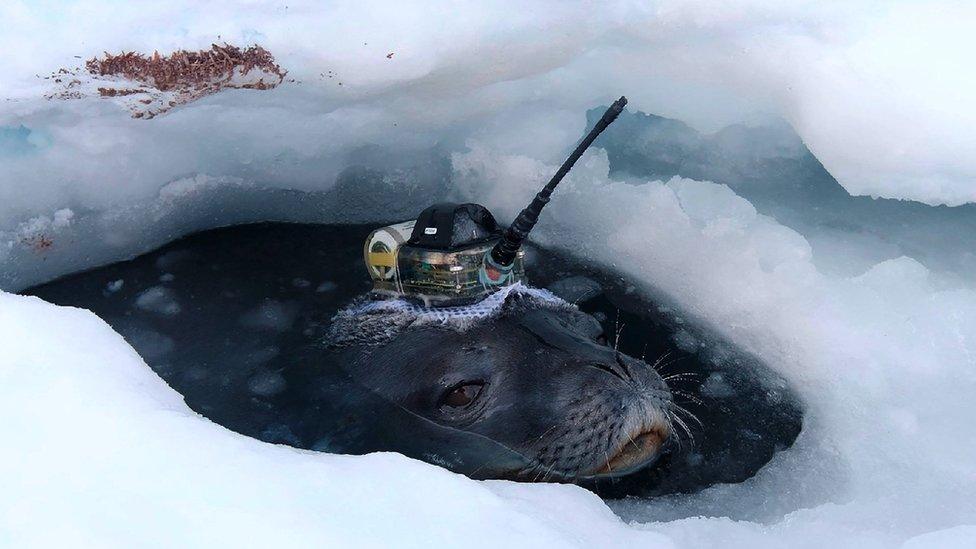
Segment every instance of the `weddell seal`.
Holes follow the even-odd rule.
[[[633,290],[625,279],[567,255],[531,247],[525,259],[535,285],[553,292],[562,302],[543,291],[517,287],[466,310],[468,318],[456,315],[443,327],[428,311],[401,310],[414,304],[397,299],[374,301],[361,297],[370,287],[360,268],[364,240],[376,226],[264,223],[215,229],[185,237],[136,258],[73,274],[25,291],[54,303],[92,310],[112,326],[194,411],[229,430],[270,443],[337,454],[396,452],[477,478],[511,478],[571,481],[609,497],[648,496],[692,492],[716,483],[736,483],[748,478],[796,438],[802,424],[802,406],[785,381],[729,344],[696,344],[697,354],[684,351],[674,343],[697,334],[692,323],[673,323],[671,310]],[[615,447],[607,450],[602,465],[584,465],[580,443],[612,439],[608,424],[638,416],[634,396],[614,373],[616,363],[595,318],[624,357],[647,357],[667,383],[676,402],[665,404],[667,395],[652,392],[645,414],[654,406],[666,410],[670,436],[653,465],[624,476],[618,460],[608,480],[582,478],[613,459]],[[451,398],[457,404],[484,381],[483,393],[463,413],[446,416],[430,402],[469,379],[477,382]],[[553,456],[580,457],[575,479],[557,466],[549,468]],[[615,398],[633,411],[604,420],[606,409]],[[541,336],[529,329],[547,326],[536,318],[559,320]],[[645,367],[618,373],[654,376]],[[581,361],[594,352],[597,360],[587,370]],[[376,340],[351,340],[351,334],[371,334]],[[474,366],[489,368],[487,374],[475,375]],[[509,410],[499,398],[515,398]],[[459,378],[440,378],[453,370]],[[605,374],[594,366],[610,365]],[[681,422],[692,428],[694,441]]]
[[[131,264],[118,264],[93,277],[78,274],[77,283],[52,284],[54,301],[84,303],[110,321],[194,410],[231,429],[266,441],[323,451],[353,454],[393,450],[473,477],[573,481],[629,474],[650,464],[662,453],[676,426],[688,430],[665,382],[651,366],[607,345],[600,322],[551,292],[527,286],[522,247],[554,188],[596,137],[624,109],[625,97],[617,100],[545,186],[504,232],[487,209],[477,204],[433,204],[416,219],[373,230],[361,250],[374,288],[362,294],[361,279],[313,286],[310,280],[329,272],[329,279],[347,277],[348,263],[339,252],[351,243],[333,230],[293,242],[256,229],[233,245],[206,237]],[[307,242],[315,242],[313,262]]]
[[[602,328],[597,320],[549,292],[526,286],[522,247],[554,189],[593,140],[619,115],[627,101],[623,96],[611,106],[547,184],[503,232],[487,209],[477,204],[438,203],[426,208],[417,219],[379,228],[367,238],[363,256],[374,284],[373,291],[334,316],[326,344],[355,381],[415,416],[456,432],[483,437],[522,458],[518,467],[492,473],[514,478],[571,479],[627,474],[652,462],[670,436],[674,408],[668,387],[652,367],[601,343]]]
[[[479,435],[523,458],[513,471],[494,470],[492,476],[531,480],[574,479],[628,474],[653,462],[672,433],[672,423],[679,420],[668,387],[652,366],[607,346],[600,322],[547,291],[516,284],[502,289],[473,306],[425,308],[401,299],[375,300],[361,298],[335,316],[325,343],[354,380],[410,413],[455,432]]]

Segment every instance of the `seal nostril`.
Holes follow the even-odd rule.
[[[590,366],[604,371],[614,376],[623,381],[626,381],[626,379],[621,372],[620,373],[617,369],[610,365],[602,363],[595,362],[589,364]]]

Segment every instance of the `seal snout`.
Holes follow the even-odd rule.
[[[623,416],[618,429],[609,429],[610,443],[606,453],[590,475],[599,476],[627,474],[648,465],[655,460],[672,434],[668,411],[671,404],[671,392],[667,385],[650,365],[621,353],[615,353],[615,369],[623,384],[618,390],[624,402],[622,408]]]

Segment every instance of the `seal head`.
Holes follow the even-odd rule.
[[[363,385],[410,412],[444,426],[486,437],[524,457],[528,465],[505,476],[525,480],[567,480],[628,474],[653,462],[671,435],[671,393],[652,366],[607,346],[599,321],[548,292],[518,284],[495,293],[473,307],[426,309],[401,300],[359,301],[336,315],[331,332],[331,345],[342,351],[351,376]]]

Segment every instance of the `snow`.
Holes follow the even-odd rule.
[[[625,92],[632,108],[680,119],[707,133],[741,120],[767,125],[770,116],[783,118],[849,192],[942,204],[976,203],[976,112],[971,103],[976,81],[968,66],[973,6],[959,2],[817,5],[760,2],[585,5],[538,3],[529,8],[481,1],[449,9],[411,3],[165,3],[124,6],[81,1],[49,6],[14,0],[0,5],[0,75],[0,288],[11,292],[69,272],[132,256],[193,230],[256,220],[375,222],[410,218],[434,197],[481,201],[505,223],[523,206],[584,128],[583,112]],[[723,185],[677,177],[666,180],[612,180],[606,152],[595,150],[584,157],[545,211],[533,238],[611,267],[691,323],[705,326],[762,358],[797,389],[807,408],[801,437],[751,480],[690,495],[605,503],[578,487],[475,481],[397,455],[334,456],[266,444],[236,435],[192,413],[116,333],[92,314],[0,292],[0,537],[13,545],[129,545],[134,538],[162,546],[227,544],[416,545],[529,545],[799,547],[971,546],[976,522],[972,393],[976,392],[976,283],[940,270],[930,257],[966,264],[973,259],[940,243],[950,224],[928,226],[931,246],[911,252],[872,237],[829,226],[798,233]],[[103,51],[198,49],[218,40],[262,44],[291,72],[274,91],[231,90],[185,105],[150,121],[133,119],[116,99],[47,100],[45,75]],[[240,320],[246,329],[281,330],[294,320],[288,303],[268,302]],[[715,135],[733,156],[738,146],[771,158],[799,150],[796,138],[749,143],[724,130]],[[159,285],[138,298],[143,308],[178,317],[182,298]],[[174,344],[148,327],[138,335],[161,349]],[[271,373],[251,381],[257,393],[279,389]],[[705,386],[719,394],[730,389],[718,378]],[[189,258],[160,258],[163,271]],[[679,345],[708,345],[689,333]],[[334,283],[314,280],[323,293]]]
[[[976,289],[941,286],[921,264],[909,258],[884,261],[857,277],[832,277],[819,272],[813,264],[809,246],[800,235],[759,214],[723,186],[679,179],[636,186],[607,180],[606,156],[598,151],[585,157],[543,215],[536,238],[546,245],[570,248],[585,238],[587,255],[646,285],[644,291],[663,289],[684,314],[708,325],[773,366],[799,390],[807,405],[804,430],[795,447],[746,484],[710,488],[698,495],[659,502],[624,501],[613,506],[624,515],[641,521],[703,514],[750,520],[782,521],[777,532],[794,545],[805,540],[797,532],[821,523],[837,526],[853,521],[864,534],[872,529],[884,545],[934,526],[974,520],[976,508],[965,494],[974,488],[971,470],[974,443],[965,433],[973,410],[964,403],[974,386],[972,347],[976,337]],[[532,193],[517,184],[536,169],[524,158],[510,158],[477,149],[455,156],[455,168],[471,180],[470,189],[488,189],[501,205],[496,211],[511,216]],[[669,523],[663,530],[670,532],[679,526]],[[606,223],[610,211],[617,222]],[[925,500],[925,511],[915,503]]]
[[[473,546],[529,543],[539,546],[593,546],[614,538],[653,547],[669,547],[666,536],[629,529],[594,496],[568,486],[541,486],[534,502],[501,483],[482,483],[390,453],[355,457],[336,456],[262,443],[223,429],[190,411],[176,392],[169,388],[111,328],[88,311],[53,306],[34,298],[0,294],[0,331],[2,338],[0,381],[5,389],[0,409],[6,419],[0,428],[6,450],[0,456],[3,475],[0,503],[0,532],[6,546],[125,546],[137,540],[150,547],[233,545],[256,546],[388,546],[392,539],[402,547],[450,545],[461,539]],[[544,505],[547,498],[562,502],[556,506]],[[584,515],[574,519],[566,511]]]
[[[243,185],[243,181],[237,178],[222,178],[214,177],[203,174],[198,174],[194,176],[178,179],[165,184],[159,191],[159,197],[162,202],[170,202],[204,190],[217,188],[230,185]]]

